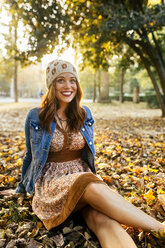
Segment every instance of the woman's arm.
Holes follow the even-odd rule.
[[[26,153],[24,158],[23,161],[22,169],[21,174],[21,180],[17,186],[16,191],[16,193],[25,193],[25,188],[23,184],[24,177],[29,166],[32,160],[31,146],[30,141],[30,110],[29,113],[27,115],[25,122],[25,137],[26,149]]]

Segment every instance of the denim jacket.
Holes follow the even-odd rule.
[[[31,196],[34,192],[34,186],[39,174],[43,168],[46,162],[48,156],[49,150],[50,145],[53,134],[56,127],[56,122],[54,121],[51,122],[51,133],[47,133],[46,129],[42,130],[39,119],[39,112],[41,108],[37,107],[30,110],[27,115],[25,123],[25,129],[26,149],[26,153],[23,162],[21,176],[21,180],[18,185],[16,189],[16,193],[23,193],[28,192]],[[85,139],[86,140],[86,144],[83,150],[82,155],[82,160],[86,162],[89,166],[92,172],[96,174],[94,163],[95,151],[94,144],[94,140],[93,125],[94,121],[90,110],[87,106],[83,106],[86,113],[86,117],[82,127],[80,131]]]

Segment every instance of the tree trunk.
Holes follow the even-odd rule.
[[[99,92],[98,100],[98,102],[101,96],[101,71],[102,70],[98,69],[98,94]]]
[[[96,71],[94,74],[93,87],[93,102],[97,101],[96,100]]]
[[[152,61],[159,77],[160,82],[161,86],[161,87],[163,91],[164,97],[165,95],[165,68],[164,64],[161,59],[158,53],[154,50],[156,50],[155,48],[152,52],[153,56],[152,57]]]
[[[126,43],[139,55],[146,69],[151,80],[154,87],[159,105],[162,111],[162,117],[165,117],[165,105],[164,100],[161,94],[157,83],[155,78],[154,74],[150,68],[151,65],[150,64],[149,60],[144,57],[143,55],[143,51],[138,47],[136,45],[133,40],[127,39],[126,38]]]
[[[14,101],[17,102],[18,102],[18,89],[17,85],[18,73],[18,66],[16,58],[17,54],[17,33],[18,23],[15,17],[13,15],[14,22],[15,20],[14,25],[15,23],[14,28]]]
[[[150,74],[150,77],[152,81],[156,94],[159,105],[161,107],[162,111],[162,117],[165,117],[165,104],[162,97],[158,86],[154,75],[150,68],[150,67],[149,65],[147,69],[149,76]]]
[[[133,89],[133,103],[139,103],[139,86],[135,86]]]
[[[17,78],[18,72],[18,67],[16,59],[14,62],[14,101],[17,102],[18,102],[18,93],[17,80],[18,76]]]
[[[124,101],[123,92],[124,80],[125,70],[123,67],[121,71],[121,75],[120,88],[120,103],[123,103]]]
[[[139,47],[140,45],[142,52],[143,50],[143,54],[147,54],[150,59],[152,64],[157,72],[160,81],[161,87],[164,95],[165,97],[165,65],[161,51],[156,39],[153,33],[153,40],[155,44],[155,47],[152,45],[147,36],[146,35],[147,42],[140,41],[136,41],[134,42],[138,44]]]
[[[101,93],[99,101],[102,102],[111,102],[109,95],[109,76],[108,72],[104,71],[102,71],[102,80],[101,89]]]

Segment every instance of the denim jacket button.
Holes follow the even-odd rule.
[[[38,130],[38,126],[36,126],[35,129]]]
[[[91,123],[89,121],[88,125],[91,126]]]
[[[92,145],[92,142],[90,140],[89,144]]]
[[[82,128],[82,131],[85,131],[85,128]]]

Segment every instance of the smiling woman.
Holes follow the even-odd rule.
[[[42,221],[48,230],[64,222],[70,214],[78,211],[82,214],[88,226],[97,236],[103,248],[135,248],[136,246],[134,242],[120,224],[131,226],[149,231],[154,230],[156,234],[164,232],[165,225],[152,218],[128,202],[121,196],[109,188],[96,174],[96,170],[94,164],[95,150],[93,136],[93,125],[94,121],[90,109],[86,106],[81,106],[82,92],[76,69],[70,62],[61,60],[54,60],[48,64],[46,72],[46,83],[48,90],[42,99],[41,107],[33,109],[28,113],[25,124],[25,132],[27,153],[23,161],[21,180],[17,187],[16,192],[19,193],[27,192],[33,194],[32,207],[34,212]]]
[[[77,72],[74,66],[69,62],[61,60],[54,60],[47,65],[46,76],[47,93],[43,96],[41,106],[30,111],[27,117],[25,128],[27,152],[22,169],[22,179],[17,188],[16,192],[21,192],[25,190],[30,193],[34,193],[32,205],[33,209],[37,216],[41,219],[48,230],[62,223],[73,211],[81,209],[84,205],[84,203],[79,204],[79,201],[86,187],[90,182],[103,183],[95,174],[94,159],[93,124],[94,122],[90,110],[85,106],[82,107],[80,103],[82,96],[82,92],[79,81]]]

